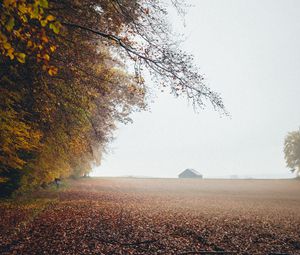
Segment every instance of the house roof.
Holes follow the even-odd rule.
[[[187,170],[186,168],[183,172],[179,173],[181,174],[188,172],[191,172],[195,174],[196,175],[202,175],[197,171],[193,169],[189,168]]]

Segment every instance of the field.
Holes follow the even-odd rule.
[[[0,206],[0,254],[179,254],[300,254],[300,182],[293,180],[199,180],[153,179],[105,178],[89,178],[76,181],[68,181],[67,186],[57,191],[42,191],[36,194],[34,199],[23,201],[1,201]]]

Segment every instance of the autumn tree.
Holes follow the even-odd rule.
[[[11,58],[4,52],[1,59],[1,89],[3,98],[1,106],[1,126],[0,171],[2,183],[5,182],[3,194],[9,192],[11,184],[27,188],[37,186],[52,181],[55,177],[79,176],[89,172],[94,164],[99,164],[101,156],[106,144],[111,138],[116,121],[128,122],[128,116],[131,111],[143,108],[144,88],[138,85],[134,76],[128,74],[123,63],[113,56],[108,46],[97,40],[71,30],[66,29],[60,34],[49,27],[48,40],[56,42],[55,51],[51,51],[51,65],[49,51],[48,63],[41,62],[37,55],[27,49],[27,44],[23,47],[9,43],[13,47],[20,47],[19,51],[26,53],[21,62],[18,58]],[[19,9],[11,0],[12,7],[10,13]],[[44,14],[52,20],[56,19],[51,13],[45,14],[46,6],[45,7]],[[53,72],[52,66],[59,67],[59,73]],[[40,24],[40,28],[42,31],[44,25]],[[5,31],[9,39],[9,31]],[[34,17],[30,18],[38,20]]]
[[[117,122],[130,122],[130,112],[146,109],[145,96],[149,88],[144,78],[149,73],[158,86],[168,87],[175,96],[184,95],[197,107],[203,107],[208,101],[218,110],[224,111],[224,106],[220,96],[205,85],[202,76],[194,65],[192,56],[182,51],[178,42],[174,41],[166,17],[167,11],[163,4],[156,0],[84,0],[80,1],[66,0],[5,0],[0,2],[1,7],[0,50],[1,54],[0,65],[0,89],[1,93],[0,110],[0,179],[4,187],[11,185],[15,188],[21,185],[21,190],[42,185],[58,177],[81,176],[89,172],[94,165],[100,164],[101,156],[111,139]],[[179,0],[170,1],[181,15],[184,11]]]
[[[206,101],[210,102],[215,109],[225,112],[222,100],[218,93],[213,92],[210,88],[205,85],[203,77],[193,62],[193,56],[184,52],[180,48],[180,43],[173,40],[172,32],[166,19],[167,11],[162,2],[154,0],[142,0],[138,1],[120,0],[112,0],[108,1],[98,0],[88,0],[77,2],[66,0],[60,2],[61,9],[74,13],[73,16],[67,19],[62,15],[56,14],[60,19],[62,25],[75,30],[85,32],[87,36],[97,36],[101,40],[115,48],[124,58],[127,64],[134,67],[136,79],[141,83],[144,81],[145,69],[150,73],[154,81],[161,86],[170,88],[171,92],[176,96],[183,95],[193,102],[195,107],[203,107]],[[180,1],[174,0],[169,1],[180,13],[184,12]],[[90,15],[90,19],[80,18],[86,14]],[[117,31],[115,28],[116,24],[122,24]],[[98,24],[105,23],[104,27]],[[115,22],[107,22],[108,19]],[[76,15],[80,12],[80,16]]]
[[[296,173],[299,178],[300,176],[300,129],[297,131],[289,132],[285,139],[284,146],[284,151],[286,163],[287,167],[291,169],[291,171]]]

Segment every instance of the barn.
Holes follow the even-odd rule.
[[[178,178],[195,178],[202,179],[203,177],[200,173],[193,169],[187,169],[185,170],[178,175]]]

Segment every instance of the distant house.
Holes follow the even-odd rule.
[[[197,178],[202,179],[203,177],[200,173],[193,169],[187,169],[185,170],[177,176],[180,178]]]

